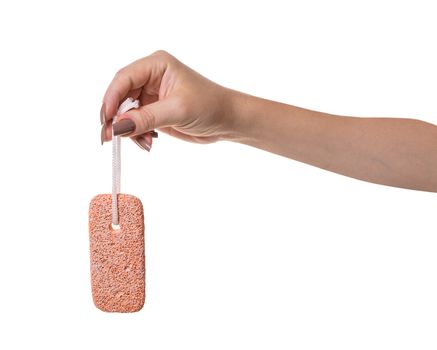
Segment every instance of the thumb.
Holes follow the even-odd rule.
[[[128,136],[130,137],[142,134],[157,128],[172,126],[180,122],[181,114],[180,103],[178,103],[176,98],[172,97],[149,104],[136,109],[131,110],[121,115],[118,121],[113,126],[115,136]]]

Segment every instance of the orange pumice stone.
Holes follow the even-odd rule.
[[[103,311],[110,312],[133,312],[138,311],[143,307],[145,300],[145,260],[144,237],[144,218],[142,202],[136,197],[126,194],[117,194],[118,204],[119,228],[113,228],[111,222],[111,194],[101,194],[94,197],[91,201],[89,209],[89,230],[90,248],[91,280],[93,300],[96,307]]]

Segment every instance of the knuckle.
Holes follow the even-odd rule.
[[[156,119],[152,112],[151,112],[149,108],[145,107],[144,107],[140,109],[140,128],[141,132],[146,132],[154,129]]]
[[[170,55],[167,51],[163,50],[158,50],[154,52],[153,55],[158,56],[165,57],[169,57]]]
[[[115,77],[114,78],[118,80],[119,79],[123,79],[125,77],[126,73],[126,68],[124,67],[120,69],[115,73]]]
[[[176,58],[166,51],[164,50],[158,50],[153,53],[152,56],[156,57],[157,59],[168,64],[170,63],[174,63],[178,60]]]

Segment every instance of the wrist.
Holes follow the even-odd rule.
[[[256,137],[259,126],[257,122],[257,109],[259,106],[259,99],[253,96],[244,93],[229,89],[226,89],[226,107],[225,116],[227,123],[225,140],[230,141],[248,144],[251,144]]]

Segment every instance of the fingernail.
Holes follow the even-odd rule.
[[[130,119],[123,119],[113,124],[114,137],[115,136],[127,135],[135,131],[136,126],[134,122]]]
[[[101,124],[102,126],[105,122],[106,118],[106,107],[104,102],[101,107],[100,114],[100,118]]]
[[[102,126],[101,131],[101,144],[102,146],[105,140],[106,132],[106,125],[105,122]]]
[[[136,144],[142,149],[147,151],[150,152],[151,146],[147,141],[145,137],[141,136],[137,136],[139,137],[133,138],[133,139]]]
[[[150,131],[152,132],[149,132],[152,138],[158,138],[158,132],[154,131]]]

